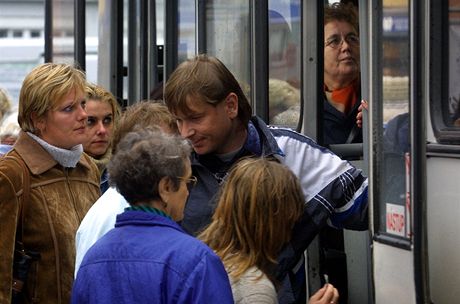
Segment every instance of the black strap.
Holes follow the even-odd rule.
[[[345,143],[348,144],[352,143],[358,133],[358,131],[359,127],[356,125],[355,124],[350,132],[348,137]]]

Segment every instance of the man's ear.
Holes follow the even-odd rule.
[[[228,94],[225,100],[227,113],[230,118],[233,119],[237,117],[238,115],[238,96],[234,93],[232,92]]]

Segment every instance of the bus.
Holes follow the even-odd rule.
[[[289,127],[310,137],[361,169],[369,179],[369,230],[362,232],[343,230],[341,258],[345,268],[340,303],[455,303],[460,297],[456,286],[460,285],[460,237],[456,236],[460,228],[460,203],[458,185],[460,178],[460,58],[460,0],[352,0],[359,10],[361,67],[361,96],[369,102],[369,109],[364,111],[363,143],[325,145],[322,138],[324,28],[324,8],[330,1],[304,0],[272,0],[156,1],[134,0],[130,1],[99,1],[97,53],[97,82],[110,90],[128,105],[149,97],[149,92],[167,78],[180,62],[198,53],[206,53],[217,57],[225,63],[241,83],[251,102],[254,113],[270,124]],[[314,293],[324,282],[328,271],[323,259],[324,249],[317,238],[309,246],[305,253],[306,287],[308,295]],[[280,81],[296,89],[295,100],[286,102],[284,110],[291,109],[294,122],[278,122],[273,119],[275,111],[280,111],[277,98],[270,94],[270,85]],[[84,10],[74,16],[77,25],[86,23]],[[82,44],[86,37],[80,33],[73,38],[76,46]],[[398,138],[405,148],[390,149]],[[45,22],[52,24],[52,15],[45,15]],[[157,37],[164,37],[159,45]]]

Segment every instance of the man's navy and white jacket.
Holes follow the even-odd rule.
[[[242,157],[249,156],[275,157],[279,162],[287,166],[298,177],[306,199],[304,216],[294,229],[292,240],[280,258],[276,277],[280,278],[296,265],[300,257],[313,239],[326,224],[338,228],[344,228],[356,230],[366,230],[368,226],[368,220],[367,179],[362,175],[361,171],[309,138],[289,129],[269,127],[260,118],[252,117],[248,127],[248,137],[242,149],[228,162],[223,161],[215,155],[192,155],[192,172],[198,179],[198,183],[191,191],[186,205],[184,219],[180,225],[190,234],[197,234],[210,222],[215,206],[217,193],[230,167]]]
[[[216,195],[222,182],[231,166],[243,156],[253,156],[274,157],[289,168],[299,179],[306,199],[306,207],[305,212],[317,227],[312,231],[304,230],[302,233],[312,235],[304,239],[309,241],[315,237],[321,227],[328,223],[333,227],[357,230],[366,230],[368,226],[367,203],[367,179],[362,175],[361,171],[309,138],[289,129],[269,127],[259,118],[253,116],[248,127],[248,137],[242,150],[229,162],[221,161],[216,155],[192,155],[192,167],[193,173],[198,179],[198,183],[190,192],[186,206],[184,219],[180,225],[190,234],[196,234],[210,222],[215,206]]]

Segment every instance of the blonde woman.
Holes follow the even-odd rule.
[[[87,97],[86,106],[86,111],[88,115],[87,122],[87,129],[88,137],[87,141],[83,144],[84,152],[91,156],[97,165],[101,176],[101,192],[104,193],[108,188],[108,175],[106,170],[106,166],[109,161],[112,154],[111,149],[113,135],[120,116],[120,108],[114,95],[102,87],[94,84],[88,84],[86,88]]]
[[[39,259],[33,262],[28,276],[23,285],[22,294],[17,294],[21,303],[69,303],[74,270],[75,252],[75,233],[85,214],[100,195],[98,168],[83,151],[82,143],[86,140],[85,86],[86,82],[84,73],[72,66],[65,64],[45,63],[34,68],[24,79],[20,93],[18,119],[21,130],[13,149],[0,160],[0,303],[9,303],[15,290],[13,275],[13,259],[16,241],[20,235],[26,251],[32,251],[39,254]],[[28,193],[28,199],[23,198],[24,193]]]
[[[303,212],[304,197],[296,176],[284,165],[262,158],[248,158],[240,161],[232,170],[222,190],[211,224],[198,236],[213,249],[222,260],[229,275],[235,303],[278,303],[276,289],[277,283],[271,275],[277,262],[277,256],[281,249],[290,239],[292,228]],[[332,285],[327,284],[315,294],[311,298],[309,303],[337,303],[338,297],[338,292]]]

